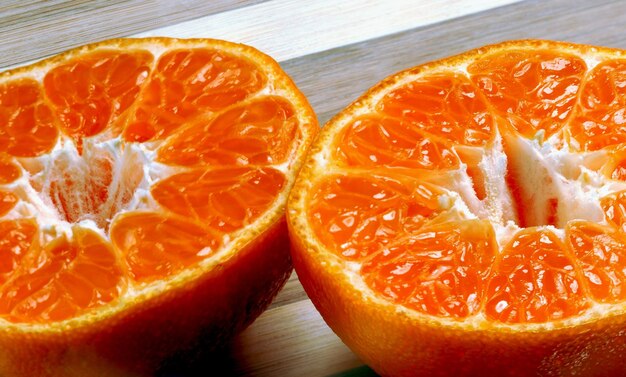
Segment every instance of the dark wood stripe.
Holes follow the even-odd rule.
[[[554,1],[526,1],[453,20],[315,54],[287,61],[281,64],[308,98],[315,110],[321,124],[357,98],[369,88],[387,76],[404,69],[434,60],[460,53],[470,49],[506,40],[531,38],[560,40],[612,47],[626,48],[626,34],[624,30],[626,1],[576,1],[558,0]],[[600,27],[597,20],[602,20]]]
[[[366,366],[362,366],[353,369],[335,374],[329,377],[374,377],[378,376],[372,369]]]
[[[290,304],[299,301],[308,299],[308,297],[300,283],[298,279],[297,275],[294,271],[283,288],[271,304],[270,308],[274,308]]]
[[[626,2],[616,1],[528,1],[445,22],[323,52],[284,62],[283,66],[309,98],[323,123],[384,77],[405,68],[465,51],[472,48],[509,39],[534,38],[563,40],[615,47],[626,47],[623,16],[626,12]],[[198,1],[112,1],[106,2],[50,1],[42,8],[41,2],[6,0],[0,3],[0,68],[64,50],[93,40],[128,35],[262,1]],[[318,316],[305,317],[315,313],[297,279],[294,273],[269,309],[223,353],[195,364],[172,366],[159,376],[242,375],[311,375],[312,366],[327,365],[330,374],[343,371],[343,376],[369,376],[374,374],[366,367],[354,368],[360,363],[334,336]]]
[[[58,53],[90,42],[126,36],[229,10],[260,3],[266,0],[215,0],[211,1],[199,0],[174,1],[166,0],[144,1],[140,0],[124,1],[96,1],[56,0],[44,2],[36,1],[2,0],[0,4],[0,68],[25,62]]]
[[[532,1],[515,4],[450,21],[331,50],[287,61],[281,64],[308,98],[317,113],[321,125],[383,78],[396,72],[419,64],[453,55],[477,47],[510,39],[533,38],[563,40],[611,47],[626,48],[626,33],[622,33],[626,11],[626,1],[598,1],[594,2],[557,0],[559,1]],[[294,273],[271,307],[287,305],[307,298]],[[603,28],[597,26],[597,19],[603,19]]]

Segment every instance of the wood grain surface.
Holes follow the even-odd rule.
[[[241,41],[260,44],[277,53],[281,64],[308,97],[322,124],[378,81],[397,71],[484,45],[510,39],[535,38],[561,40],[622,48],[626,48],[626,1],[478,1],[423,1],[412,12],[398,13],[409,1],[337,1],[325,8],[305,1],[203,1],[199,0],[161,1],[30,1],[0,0],[0,66],[5,68],[50,55],[74,46],[113,37],[145,35],[216,37],[233,35]],[[174,360],[159,372],[160,376],[254,375],[259,376],[368,376],[375,375],[352,354],[324,323],[293,274],[290,280],[269,309],[222,353],[198,356],[193,363],[182,363]],[[295,31],[299,26],[310,28],[296,39],[283,37],[277,25]],[[389,12],[370,12],[367,7],[380,7],[382,3],[389,8]],[[247,30],[236,30],[257,24],[253,35]],[[268,20],[268,9],[281,13]],[[242,23],[238,16],[248,17],[250,24]]]
[[[626,21],[626,1],[577,1],[559,0],[555,1],[527,1],[471,15],[362,42],[283,62],[282,66],[290,74],[316,110],[320,124],[325,123],[329,118],[354,100],[366,90],[385,77],[401,70],[489,44],[497,43],[505,40],[534,38],[558,40],[621,48],[626,48],[626,36],[624,32]]]
[[[0,67],[11,66],[65,51],[70,48],[97,41],[126,36],[185,21],[242,7],[253,5],[263,0],[152,0],[148,1],[134,0],[83,1],[79,0],[56,0],[42,1],[0,0]]]

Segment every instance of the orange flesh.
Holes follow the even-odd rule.
[[[506,186],[514,201],[516,221],[523,228],[504,244],[499,245],[488,220],[449,220],[444,205],[437,200],[447,187],[435,178],[444,173],[461,169],[463,162],[479,201],[485,197],[484,176],[477,164],[492,145],[496,132],[511,138],[533,138],[540,131],[545,139],[555,135],[555,145],[560,146],[569,136],[582,153],[626,142],[623,115],[626,107],[626,61],[605,61],[588,73],[584,59],[566,53],[514,49],[480,56],[467,67],[468,76],[451,70],[394,86],[369,112],[358,114],[335,135],[327,168],[334,172],[318,178],[307,199],[308,221],[319,241],[343,259],[361,262],[360,274],[369,288],[383,299],[426,314],[460,320],[481,313],[490,321],[509,323],[538,323],[564,319],[581,314],[595,302],[612,303],[625,301],[626,261],[622,255],[626,238],[626,193],[618,192],[600,199],[608,227],[574,219],[568,220],[564,240],[544,225],[557,225],[560,204],[557,198],[546,200],[545,223],[532,224],[532,203],[526,203],[521,191],[525,183],[507,175]],[[624,180],[623,158],[611,150],[607,151],[614,162],[598,171],[609,179]],[[427,184],[429,195],[418,195],[424,178],[443,187]],[[505,153],[510,153],[505,137]]]
[[[571,251],[582,271],[586,285],[593,299],[600,302],[613,303],[626,299],[626,271],[624,267],[626,263],[626,240],[623,233],[617,231],[611,227],[607,227],[585,222],[571,222],[567,229],[567,240]]]
[[[580,94],[579,108],[571,127],[570,131],[574,139],[581,145],[581,149],[591,151],[626,142],[626,85],[626,60],[614,60],[601,63],[593,69],[583,87]]]
[[[4,158],[0,157],[0,184],[8,184],[13,182],[21,176],[21,170],[19,166],[8,158]]]
[[[50,106],[43,101],[43,95],[40,84],[31,79],[23,79],[0,85],[0,150],[14,156],[25,157],[37,156],[50,151],[55,144],[59,132]]]
[[[44,78],[45,93],[48,99],[54,106],[63,132],[77,140],[98,134],[104,130],[108,125],[134,102],[141,88],[142,84],[148,75],[153,57],[148,51],[138,51],[131,53],[123,53],[115,51],[102,51],[84,55],[75,60],[57,67],[49,71]]]
[[[70,225],[71,235],[56,234],[53,238],[39,229],[36,219],[0,220],[0,317],[13,322],[50,322],[71,318],[120,298],[129,287],[169,278],[215,254],[224,244],[226,237],[252,223],[271,207],[285,185],[285,174],[271,166],[287,162],[301,136],[293,106],[283,98],[254,95],[267,85],[267,77],[253,60],[208,48],[167,51],[156,60],[149,51],[104,49],[79,55],[56,66],[45,73],[42,84],[30,79],[22,79],[0,84],[0,154],[0,183],[0,217],[10,213],[20,201],[10,185],[22,175],[22,169],[29,171],[32,187],[53,204],[60,221]],[[129,149],[131,145],[155,140],[159,162],[172,170],[149,187],[155,203],[115,216],[130,204],[143,179],[143,160]],[[59,139],[75,145],[79,160],[55,157],[45,166],[30,157],[42,156],[52,151]],[[91,140],[103,142],[120,135],[126,151],[120,157],[86,143]],[[81,221],[91,221],[105,232],[110,241],[83,225]],[[43,168],[51,174],[51,180],[37,180]],[[27,157],[15,162],[12,157]]]
[[[575,104],[577,91],[587,66],[582,59],[565,54],[556,55],[551,52],[510,51],[481,59],[467,68],[472,80],[488,100],[498,114],[508,119],[516,130],[525,136],[531,137],[539,130],[544,130],[547,138],[560,130]]]
[[[233,168],[220,170],[211,170],[201,169],[171,176],[159,182],[152,186],[152,194],[156,201],[162,206],[183,217],[197,219],[223,234],[232,232],[255,220],[269,208],[283,186],[284,182],[284,175],[275,169],[267,168],[256,169],[244,168]]]
[[[75,227],[72,240],[61,237],[54,240],[44,247],[31,247],[31,253],[24,258],[32,258],[33,267],[16,270],[0,290],[0,311],[6,319],[18,322],[44,322],[65,319],[89,308],[102,305],[118,297],[124,285],[121,269],[109,243],[91,230]]]
[[[214,234],[208,229],[195,222],[168,216],[154,212],[140,213],[142,212],[123,214],[114,224],[110,232],[113,245],[122,253],[130,271],[130,275],[136,282],[147,282],[152,281],[175,274],[211,255],[221,245],[221,238],[219,234]]]
[[[565,251],[565,247],[555,234],[548,230],[538,230],[534,228],[527,228],[516,235],[503,249],[490,278],[485,305],[485,312],[488,318],[503,322],[543,322],[566,318],[579,313],[588,306],[581,282],[575,270],[574,264]]]
[[[626,181],[626,160],[623,160],[616,164],[611,174],[611,178],[617,180]]]
[[[314,226],[317,236],[347,259],[360,259],[368,256],[400,235],[420,228],[423,223],[437,214],[437,196],[441,193],[434,187],[427,184],[382,177],[345,177],[337,176],[323,180],[315,190],[311,200],[311,210],[308,214],[309,220]]]
[[[361,271],[368,285],[388,298],[401,303],[410,308],[430,314],[462,318],[479,311],[485,289],[485,280],[489,275],[490,269],[497,251],[494,241],[493,229],[487,221],[470,220],[441,226],[427,227],[386,248],[364,264]]]
[[[158,150],[158,160],[165,163],[187,166],[200,164],[213,165],[253,165],[278,164],[285,161],[290,151],[293,140],[297,138],[297,122],[290,104],[284,100],[277,97],[261,97],[234,107],[219,115],[210,121],[204,121],[193,124],[169,138]]]
[[[493,136],[494,123],[493,117],[488,111],[486,103],[479,92],[466,77],[458,75],[427,77],[419,81],[410,83],[387,94],[378,105],[378,110],[382,113],[412,124],[409,129],[418,128],[451,142],[464,145],[477,146],[484,146]]]
[[[216,50],[202,49],[193,49],[167,52],[160,58],[154,71],[151,75],[141,96],[129,118],[124,133],[125,140],[141,142],[165,137],[201,114],[219,111],[246,98],[265,86],[266,78],[253,63],[243,58],[235,57]]]
[[[604,211],[607,221],[610,224],[619,229],[623,232],[626,232],[626,228],[623,227],[626,225],[626,191],[622,191],[606,196],[601,199],[600,203]]]
[[[349,166],[376,166],[380,164],[387,166],[394,166],[428,170],[439,169],[458,168],[459,160],[450,149],[446,142],[435,140],[430,140],[428,136],[411,126],[402,123],[395,119],[368,116],[358,119],[345,129],[336,148],[335,157]]]
[[[31,220],[19,220],[17,221],[0,221],[0,283],[4,284],[11,276],[14,271],[18,269],[20,262],[31,246],[34,237],[37,231],[37,224]]]
[[[0,190],[0,216],[6,215],[17,203],[19,199],[16,195],[9,191]]]

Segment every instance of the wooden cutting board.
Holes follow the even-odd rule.
[[[115,37],[159,35],[177,37],[208,37],[225,39],[251,44],[276,58],[308,97],[322,124],[375,83],[396,71],[484,45],[510,39],[536,38],[562,40],[621,48],[626,48],[626,1],[545,1],[397,0],[393,1],[343,0],[204,1],[200,0],[158,1],[81,1],[71,0],[33,1],[1,0],[0,6],[0,71],[86,43]],[[234,340],[231,346],[220,354],[200,357],[190,366],[174,362],[159,372],[160,376],[176,377],[221,375],[290,376],[374,376],[325,324],[302,289],[294,273],[271,307],[249,328]]]

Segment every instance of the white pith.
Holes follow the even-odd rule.
[[[496,231],[498,245],[502,248],[514,234],[521,229],[515,217],[515,210],[511,207],[515,201],[504,179],[506,171],[514,167],[520,171],[518,180],[527,214],[531,215],[529,226],[550,227],[561,239],[565,233],[555,230],[562,229],[571,220],[585,220],[597,223],[605,224],[604,214],[599,203],[600,198],[614,192],[626,189],[626,183],[609,179],[600,173],[587,168],[583,165],[585,153],[569,153],[567,144],[558,149],[549,141],[543,142],[540,138],[528,139],[520,136],[508,142],[510,153],[504,152],[499,141],[500,136],[496,134],[496,141],[493,148],[487,151],[478,165],[485,177],[486,198],[480,201],[472,187],[472,180],[462,166],[458,173],[459,179],[453,186],[446,188],[459,193],[459,199],[466,205],[458,207],[468,209],[463,214],[468,218],[477,218],[490,220]],[[558,202],[556,224],[546,224],[547,202],[555,198]]]
[[[567,144],[558,148],[554,146],[553,140],[542,141],[541,134],[530,140],[518,135],[515,139],[517,153],[513,160],[519,161],[519,166],[526,169],[520,173],[523,193],[533,194],[532,200],[527,200],[525,205],[533,205],[525,210],[537,216],[537,221],[531,225],[549,228],[564,241],[563,227],[571,220],[585,220],[600,224],[607,224],[599,202],[601,198],[615,192],[626,190],[626,182],[613,180],[600,173],[584,166],[586,156],[593,156],[594,162],[603,161],[608,163],[608,155],[603,152],[570,152]],[[484,219],[490,221],[496,233],[498,245],[500,249],[522,228],[518,223],[515,210],[512,206],[515,201],[503,177],[512,164],[511,155],[504,151],[502,145],[502,138],[497,132],[494,142],[485,152],[478,165],[485,178],[484,182],[486,197],[481,200],[476,193],[473,180],[467,172],[465,163],[461,163],[460,168],[446,174],[447,184],[436,183],[447,191],[439,197],[440,210],[454,214],[453,218],[461,220],[470,219]],[[321,151],[314,156],[318,175],[342,174],[343,168],[332,163],[329,149]],[[546,201],[555,197],[559,204],[557,212],[558,224],[550,225],[541,221],[545,216]],[[553,183],[545,184],[545,178],[550,178]]]
[[[92,229],[100,233],[103,237],[108,238],[106,230],[96,225],[89,217],[95,214],[84,211],[82,220],[77,222],[67,222],[61,212],[52,203],[48,190],[50,182],[61,174],[67,172],[78,179],[85,178],[83,182],[87,185],[100,178],[96,176],[89,177],[83,174],[90,163],[92,157],[100,157],[107,152],[113,157],[113,180],[109,186],[110,192],[120,187],[121,171],[131,161],[142,170],[143,176],[130,201],[124,205],[111,194],[103,205],[116,208],[115,215],[134,210],[160,210],[159,206],[151,196],[150,191],[152,184],[177,172],[186,171],[185,167],[170,166],[155,161],[157,148],[165,141],[141,143],[124,142],[120,136],[102,141],[97,137],[83,139],[83,153],[79,153],[74,140],[68,136],[60,135],[59,140],[51,151],[38,157],[16,159],[22,168],[22,177],[6,186],[19,195],[20,201],[4,219],[14,219],[28,217],[35,218],[42,229],[49,229],[54,233],[65,233],[71,236],[71,226],[78,224]],[[271,73],[265,72],[268,80],[266,85],[253,96],[276,95],[288,98],[293,95],[279,84]],[[166,46],[156,45],[140,45],[139,48],[148,50],[154,55],[154,64],[162,54],[170,50]],[[292,155],[285,162],[270,166],[287,174],[296,154],[292,151]],[[73,202],[80,204],[87,187],[78,187],[78,190],[67,191],[67,197],[77,198]],[[42,81],[47,69],[28,72],[24,75],[17,74],[17,78],[26,77]],[[71,168],[69,173],[66,169],[55,169],[52,162],[65,160]],[[44,189],[38,191],[32,187],[33,181]],[[112,217],[107,221],[112,223]],[[201,44],[197,47],[206,47]]]
[[[599,202],[602,197],[626,189],[626,182],[612,180],[596,168],[610,162],[610,158],[605,151],[583,152],[573,139],[559,144],[555,136],[546,140],[542,130],[530,139],[520,136],[506,140],[507,153],[503,149],[503,136],[496,132],[495,138],[484,151],[482,159],[478,165],[486,178],[485,185],[487,196],[483,201],[478,198],[474,189],[472,179],[465,170],[467,165],[462,163],[459,169],[446,175],[447,181],[443,187],[449,191],[439,197],[440,209],[454,214],[457,219],[487,219],[493,225],[499,250],[509,242],[513,236],[522,229],[513,217],[512,197],[503,175],[511,166],[525,167],[520,172],[522,189],[532,200],[527,200],[527,212],[537,214],[534,226],[551,231],[563,241],[565,237],[564,227],[570,220],[584,220],[599,224],[607,224]],[[531,331],[567,327],[626,311],[626,304],[604,304],[594,302],[589,308],[578,315],[552,322],[511,324],[493,322],[480,312],[461,321],[420,313],[401,305],[393,304],[373,292],[363,279],[360,262],[345,260],[329,250],[316,239],[309,223],[305,220],[299,221],[294,219],[297,230],[307,233],[306,242],[324,251],[324,263],[336,266],[336,271],[343,271],[350,285],[363,294],[363,300],[370,300],[410,317],[415,317],[422,321],[474,329],[494,328]],[[482,51],[477,51],[469,59],[434,65],[424,65],[414,73],[409,70],[386,80],[384,84],[368,93],[324,126],[329,129],[322,136],[323,142],[315,143],[322,147],[312,156],[304,174],[308,177],[315,177],[346,174],[346,168],[333,162],[334,137],[361,115],[376,111],[376,104],[388,93],[424,76],[455,72],[467,76],[467,68]],[[582,58],[587,65],[587,72],[606,59],[623,58],[621,54],[598,50],[591,48],[585,53],[568,47],[562,50]],[[559,204],[557,211],[558,223],[554,225],[547,225],[540,220],[545,217],[544,204],[551,198],[557,199]],[[304,192],[292,206],[301,210],[306,209],[313,183],[298,183],[296,190]],[[550,178],[552,183],[539,185],[546,178]],[[441,179],[436,177],[436,184],[440,185]],[[292,217],[297,212],[291,211]]]
[[[16,194],[19,200],[16,206],[0,220],[32,218],[37,221],[40,231],[40,240],[44,243],[62,235],[72,238],[72,226],[79,226],[93,230],[109,241],[108,227],[119,216],[127,212],[144,210],[161,212],[167,215],[176,215],[161,206],[151,197],[150,188],[153,184],[174,174],[188,170],[188,168],[166,165],[155,161],[158,148],[168,139],[152,142],[140,143],[124,142],[120,136],[103,141],[102,134],[83,139],[83,152],[79,153],[74,139],[61,134],[57,143],[51,151],[38,157],[14,159],[23,172],[19,178],[9,184],[0,186]],[[295,181],[294,166],[299,166],[312,135],[307,127],[317,123],[307,102],[297,93],[288,77],[281,72],[275,62],[246,46],[211,40],[173,41],[138,40],[136,46],[119,46],[124,50],[135,48],[150,51],[154,57],[153,71],[160,56],[171,49],[216,48],[247,59],[254,58],[257,66],[267,78],[267,85],[243,101],[265,95],[273,95],[282,97],[292,104],[301,134],[300,139],[292,145],[286,160],[280,164],[266,166],[284,173],[285,183],[273,202],[264,213],[242,228],[223,236],[221,246],[208,257],[179,273],[147,284],[130,282],[117,300],[108,305],[98,307],[76,317],[50,324],[11,323],[0,317],[0,324],[5,327],[16,327],[23,331],[61,331],[68,322],[88,322],[95,317],[105,317],[134,304],[135,298],[147,299],[189,283],[230,258],[279,220],[284,208],[289,190]],[[59,209],[53,204],[47,188],[54,178],[68,170],[53,167],[53,161],[63,161],[87,186],[100,177],[80,175],[92,162],[91,157],[101,156],[105,152],[111,154],[113,161],[113,179],[109,187],[109,192],[124,186],[122,170],[130,165],[140,169],[142,177],[134,191],[131,200],[123,203],[119,198],[109,196],[103,205],[114,209],[112,217],[107,218],[107,227],[99,226],[89,211],[79,211],[82,216],[80,220],[75,222],[67,221]],[[0,82],[24,78],[34,79],[41,82],[47,71],[73,57],[92,50],[82,51],[78,49],[65,59],[44,61],[35,70],[25,67],[0,77]],[[84,186],[66,192],[67,198],[74,198],[77,204],[84,198]],[[213,117],[241,103],[240,101],[212,115]],[[117,41],[110,45],[104,45],[103,49],[115,49]],[[204,250],[198,250],[198,255],[203,255]]]
[[[20,159],[22,170],[22,176],[12,184],[12,191],[19,195],[20,200],[14,209],[7,215],[7,219],[24,218],[34,218],[42,230],[53,233],[65,233],[71,237],[71,227],[75,224],[89,228],[108,238],[105,227],[96,225],[102,220],[94,218],[104,215],[83,207],[89,199],[89,186],[95,182],[104,178],[97,175],[97,170],[89,170],[90,163],[96,158],[106,154],[112,157],[112,180],[108,186],[109,192],[106,201],[102,203],[102,209],[110,209],[116,214],[139,209],[155,209],[159,207],[151,197],[149,189],[152,183],[168,176],[177,169],[153,161],[155,152],[150,150],[144,145],[136,143],[123,143],[119,137],[102,142],[96,142],[88,138],[84,140],[83,153],[80,155],[73,140],[63,135],[49,154],[37,157]],[[64,173],[70,174],[80,186],[60,192],[65,198],[78,206],[72,214],[80,220],[70,223],[61,209],[54,205],[50,185]],[[141,169],[142,177],[134,192],[130,201],[124,203],[120,197],[112,194],[125,186],[123,170],[130,165],[136,169]],[[105,219],[110,225],[112,217]]]

